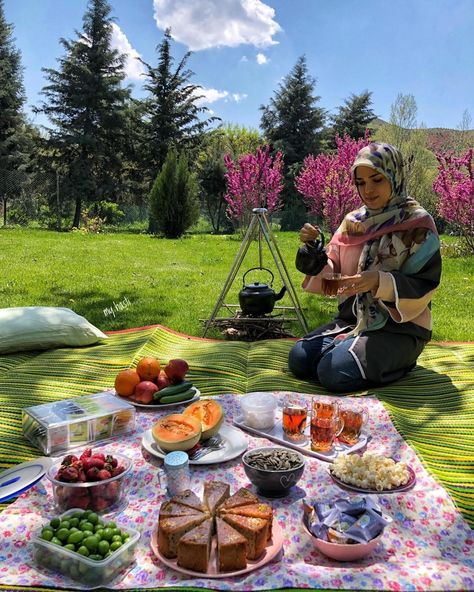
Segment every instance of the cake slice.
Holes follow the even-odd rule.
[[[263,553],[268,539],[269,521],[265,519],[245,516],[227,514],[223,514],[222,517],[227,523],[244,536],[247,540],[247,559],[252,560],[257,559]]]
[[[179,503],[190,507],[205,513],[206,509],[201,500],[192,490],[186,490],[172,497],[171,501]]]
[[[190,515],[198,515],[204,513],[199,510],[195,508],[174,501],[170,500],[162,503],[160,508],[159,515],[159,521],[166,517],[172,517]]]
[[[220,518],[216,517],[216,525],[217,537],[216,554],[217,568],[218,572],[235,571],[246,568],[247,542],[245,537]]]
[[[177,555],[177,548],[179,541],[185,534],[201,524],[208,517],[203,513],[198,515],[171,517],[164,518],[159,522],[158,529],[158,547],[160,552],[167,558],[175,558]]]
[[[201,524],[182,536],[178,543],[177,550],[177,565],[194,571],[205,573],[208,571],[209,560],[211,549],[213,526],[213,518],[208,518]]]
[[[268,540],[270,540],[272,535],[273,517],[273,508],[268,504],[260,502],[262,503],[249,504],[228,509],[223,509],[221,515],[225,514],[232,515],[237,515],[263,519],[269,521],[268,535]]]
[[[257,503],[260,501],[258,497],[246,488],[241,488],[235,493],[229,497],[219,506],[218,510],[218,514],[229,509],[253,503]]]
[[[229,496],[230,492],[230,488],[229,484],[223,482],[217,481],[207,481],[204,485],[204,491],[203,496],[204,502],[207,507],[213,516],[214,515],[216,508],[226,500]]]

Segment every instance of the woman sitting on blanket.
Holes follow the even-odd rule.
[[[432,322],[430,301],[440,280],[441,270],[440,243],[433,219],[416,201],[407,195],[402,155],[394,146],[381,143],[372,143],[359,151],[351,169],[354,182],[364,205],[359,209],[347,214],[326,249],[328,259],[326,267],[317,276],[306,276],[302,285],[306,292],[324,293],[321,286],[323,273],[338,272],[345,276],[338,284],[338,313],[334,321],[315,330],[297,342],[289,354],[289,368],[297,377],[309,379],[317,378],[326,389],[339,392],[361,390],[400,379],[413,368],[426,343],[431,339]],[[305,242],[317,239],[319,229],[307,223],[300,231],[300,239]]]

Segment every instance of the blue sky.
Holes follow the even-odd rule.
[[[418,107],[417,122],[430,127],[459,127],[465,111],[474,119],[474,0],[281,0],[109,0],[116,23],[113,37],[115,46],[129,54],[127,82],[134,86],[134,96],[143,96],[140,63],[133,57],[138,55],[155,66],[157,62],[156,47],[162,39],[164,27],[171,26],[174,41],[172,51],[177,63],[187,50],[193,51],[187,65],[196,73],[192,80],[203,87],[207,107],[225,122],[258,128],[260,120],[259,106],[268,103],[284,77],[289,73],[299,56],[306,55],[309,72],[317,80],[316,92],[321,98],[318,104],[333,113],[352,92],[372,91],[373,109],[379,117],[388,120],[391,106],[399,93],[414,95]],[[7,21],[13,24],[16,44],[22,53],[28,114],[40,100],[39,93],[45,82],[41,67],[55,67],[63,50],[59,42],[60,37],[75,38],[75,30],[80,30],[88,0],[3,0]],[[32,122],[47,123],[43,117],[31,115]]]

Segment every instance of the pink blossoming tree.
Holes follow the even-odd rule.
[[[436,155],[439,164],[438,169],[438,175],[433,185],[433,189],[439,196],[438,209],[441,216],[460,232],[465,240],[470,251],[474,254],[474,163],[473,158],[474,150],[471,148],[459,157],[451,153],[446,154],[438,153]]]
[[[237,163],[233,161],[230,155],[225,155],[224,160],[227,171],[225,176],[227,181],[227,192],[224,197],[228,204],[227,211],[228,216],[239,223],[244,228],[250,220],[253,208],[266,207],[269,214],[281,208],[280,194],[283,188],[283,180],[282,176],[283,160],[281,151],[272,158],[269,153],[269,145],[256,150],[255,154],[250,153],[240,156]]]
[[[311,155],[305,158],[302,170],[295,180],[295,186],[302,195],[310,214],[324,217],[332,234],[337,229],[345,214],[361,206],[361,201],[352,181],[350,168],[359,150],[368,143],[368,132],[364,138],[355,140],[346,135],[342,138],[336,136],[337,151],[333,154],[321,154],[315,157]]]

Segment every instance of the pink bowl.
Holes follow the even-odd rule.
[[[370,554],[375,548],[382,538],[383,533],[366,543],[342,544],[325,541],[314,536],[308,532],[315,546],[320,552],[330,558],[340,561],[354,561],[362,558]]]

